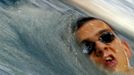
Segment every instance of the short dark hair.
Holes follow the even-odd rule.
[[[76,21],[75,26],[73,32],[75,32],[76,31],[86,23],[92,20],[100,20],[104,22],[108,25],[109,25],[109,27],[113,30],[114,30],[108,23],[98,18],[92,17],[81,17]]]
[[[97,18],[91,17],[82,17],[78,19],[76,23],[77,27],[76,25],[77,29],[78,29],[87,22],[93,20]]]
[[[97,19],[98,18],[90,17],[81,17],[76,20],[78,21],[75,21],[72,27],[72,32],[74,33],[76,31],[87,22],[93,20]]]

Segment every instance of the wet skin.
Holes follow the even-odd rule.
[[[95,44],[95,48],[96,48],[89,56],[88,54],[89,59],[91,59],[93,63],[100,67],[101,67],[105,70],[112,71],[112,72],[117,71],[121,72],[122,71],[127,71],[129,67],[128,68],[129,63],[128,58],[131,56],[130,49],[128,45],[125,41],[120,40],[109,26],[104,22],[100,20],[96,19],[94,20],[92,20],[87,22],[81,27],[76,31],[76,36],[78,40],[79,43],[82,43],[84,41],[94,42]],[[109,32],[113,34],[114,34],[115,37],[113,41],[109,43],[105,43],[99,40],[99,39],[101,35],[102,34],[106,32]]]

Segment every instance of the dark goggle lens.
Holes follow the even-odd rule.
[[[82,46],[83,49],[83,53],[87,54],[91,54],[93,50],[94,52],[95,48],[95,43],[93,42],[84,42]]]
[[[114,39],[115,37],[113,33],[109,32],[105,32],[100,36],[99,40],[105,43],[111,43]]]
[[[82,44],[82,52],[86,54],[90,54],[89,55],[94,51],[96,50],[95,46],[95,42],[84,41]],[[99,40],[104,43],[111,43],[115,38],[114,34],[110,32],[105,32],[100,36]]]

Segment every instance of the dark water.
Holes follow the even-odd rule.
[[[61,1],[51,0],[0,0],[0,75],[104,75],[104,73],[95,68],[90,61],[87,60],[86,56],[83,55],[80,51],[75,41],[74,34],[72,34],[72,26],[75,21],[78,17],[86,15],[86,14],[75,8],[62,3]],[[128,34],[126,34],[131,40],[133,40],[132,36]],[[124,35],[125,37],[125,32],[123,32]],[[119,3],[121,3],[120,0]]]

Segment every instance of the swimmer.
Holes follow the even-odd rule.
[[[131,49],[128,44],[127,41],[121,39],[116,35],[111,26],[102,20],[96,18],[90,17],[85,17],[80,19],[79,19],[76,24],[75,31],[76,38],[78,42],[83,53],[85,53],[92,62],[97,66],[107,73],[123,73],[125,75],[134,75],[134,68],[130,66],[129,61],[132,55]]]

